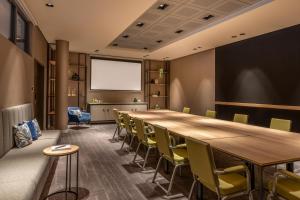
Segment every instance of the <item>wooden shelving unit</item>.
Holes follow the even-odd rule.
[[[48,47],[48,58],[47,77],[47,113],[46,128],[49,129],[53,129],[55,125],[55,85],[56,69],[56,65],[55,58],[56,60],[55,53],[55,45],[49,44]]]
[[[169,107],[169,82],[170,80],[169,75],[170,71],[169,62],[160,61],[146,60],[144,62],[145,76],[144,78],[145,82],[145,99],[148,103],[148,109],[168,109]]]
[[[87,106],[86,102],[86,88],[87,66],[87,54],[70,52],[69,58],[68,77],[68,106],[72,106],[79,107],[83,110],[86,110]],[[53,129],[55,126],[55,97],[56,99],[55,88],[56,76],[55,45],[51,44],[48,47],[48,57],[47,80],[47,121],[46,125],[47,129]],[[78,80],[73,80],[72,77],[74,73],[78,74],[80,79]]]
[[[86,92],[87,62],[87,55],[83,53],[75,53],[71,52],[69,57],[69,61],[68,78],[69,79],[68,84],[68,106],[71,106],[80,107],[82,111],[87,109],[86,98]],[[75,73],[80,76],[78,80],[76,80],[72,79],[72,77]]]

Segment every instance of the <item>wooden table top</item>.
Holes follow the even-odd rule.
[[[214,148],[231,155],[253,163],[260,166],[265,166],[290,162],[300,160],[300,134],[267,128],[221,120],[208,118],[206,117],[165,110],[149,110],[151,111],[135,112],[126,112],[132,117],[137,117],[142,119],[147,123],[160,125],[168,129],[169,131],[182,137],[189,137],[209,143]]]
[[[58,150],[52,151],[51,147],[48,147],[43,150],[43,154],[47,156],[64,156],[68,155],[73,154],[79,151],[79,146],[75,145],[71,145],[71,148],[69,149],[62,150]]]

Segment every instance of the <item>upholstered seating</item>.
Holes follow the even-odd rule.
[[[248,115],[242,114],[235,114],[233,120],[235,122],[246,124],[248,124]]]
[[[69,123],[72,122],[79,124],[82,123],[89,123],[91,120],[91,114],[89,113],[80,111],[80,115],[77,115],[72,112],[75,110],[80,110],[80,108],[78,107],[68,107],[68,119]]]
[[[290,131],[291,129],[291,124],[292,124],[291,120],[280,119],[276,118],[273,118],[271,119],[270,128],[284,131]]]
[[[291,172],[284,170],[277,170],[279,171],[275,174],[275,178],[269,182],[269,187],[270,193],[268,196],[268,200],[272,199],[275,197],[279,197],[280,199],[295,200],[300,200],[300,176],[297,175]]]
[[[5,140],[1,140],[0,147],[2,153],[0,155],[0,199],[3,198],[11,200],[38,200],[43,189],[48,176],[48,174],[54,160],[43,155],[42,150],[47,147],[58,143],[60,136],[60,131],[55,130],[47,131],[42,131],[42,135],[30,145],[20,149],[13,146],[14,140],[12,130],[12,126],[23,121],[32,119],[32,108],[31,104],[26,104],[5,109],[0,112],[0,130],[1,138],[5,138]]]
[[[216,111],[211,110],[207,110],[205,114],[206,117],[212,118],[216,118]]]
[[[189,107],[184,107],[182,112],[185,113],[190,114],[191,110]]]

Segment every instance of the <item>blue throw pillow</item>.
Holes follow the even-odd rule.
[[[32,121],[35,128],[36,132],[39,138],[42,134],[42,132],[39,125],[37,120],[35,119],[32,120]]]
[[[26,123],[30,130],[32,138],[32,140],[37,140],[39,135],[38,134],[34,124],[33,121],[27,121]]]
[[[18,148],[22,148],[26,146],[31,144],[32,143],[32,139],[30,131],[28,125],[25,123],[21,125],[14,126],[13,133],[14,131],[14,137],[16,145]]]

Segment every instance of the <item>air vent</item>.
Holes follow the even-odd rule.
[[[118,46],[118,44],[116,43],[114,43],[113,46]]]
[[[215,17],[216,16],[210,14],[208,15],[204,17],[203,16],[203,20],[207,20],[211,19]]]
[[[179,34],[183,32],[184,31],[180,29],[181,30],[178,30],[174,33]]]
[[[160,10],[164,10],[170,5],[166,4],[161,4],[156,8]]]
[[[146,47],[142,48],[145,50],[148,50],[148,48]]]
[[[143,27],[144,25],[144,23],[142,22],[140,22],[135,25],[138,27]]]
[[[158,40],[155,42],[159,43],[162,43],[162,40]]]
[[[129,38],[129,35],[124,35],[121,37],[125,38]]]

